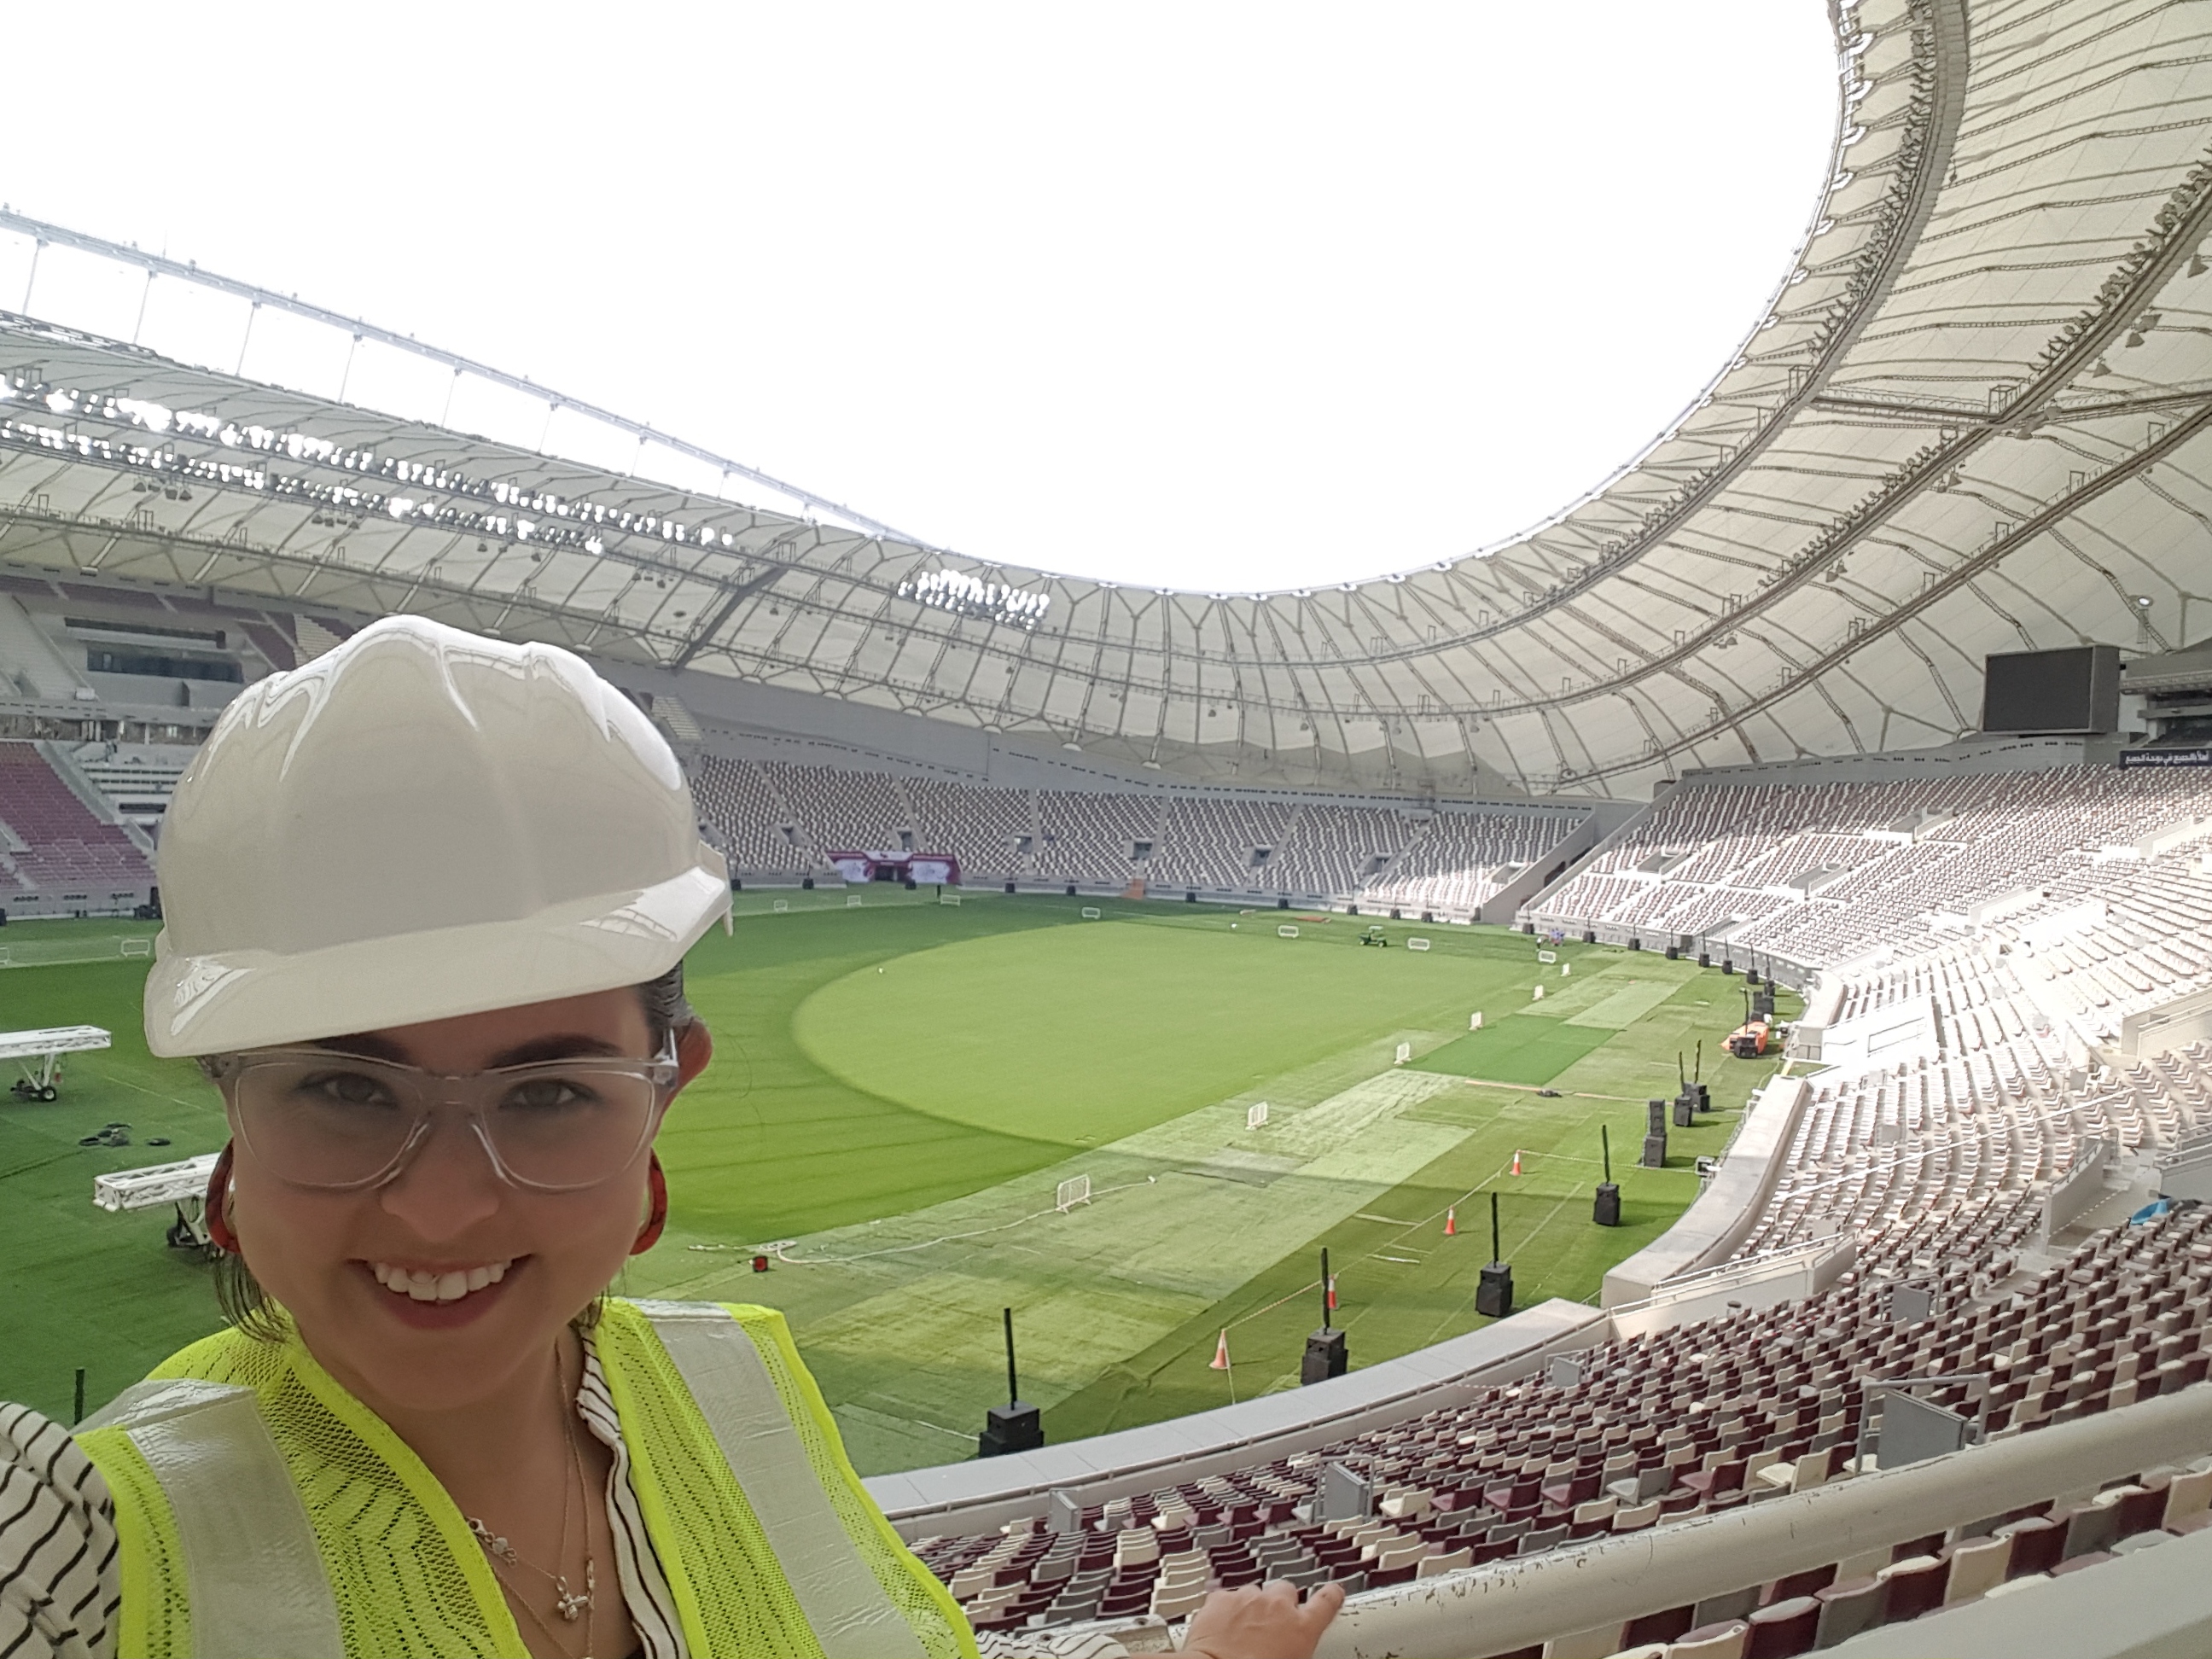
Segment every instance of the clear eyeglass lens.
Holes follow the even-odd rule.
[[[255,1155],[282,1178],[304,1186],[339,1188],[363,1184],[384,1175],[407,1150],[425,1119],[440,1111],[433,1091],[449,1086],[405,1068],[340,1056],[301,1056],[251,1060],[237,1073],[233,1094],[245,1137]],[[639,1071],[579,1060],[481,1075],[465,1091],[501,1164],[515,1179],[534,1186],[571,1188],[594,1184],[624,1167],[639,1147],[651,1122],[656,1085]]]

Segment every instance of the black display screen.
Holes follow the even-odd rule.
[[[2118,714],[2118,652],[2109,646],[2089,646],[2047,651],[1996,654],[1985,659],[1985,690],[1981,729],[1989,732],[2046,733],[2108,732],[2116,728]]]

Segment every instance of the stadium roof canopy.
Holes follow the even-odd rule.
[[[1195,776],[1629,797],[1686,767],[1942,743],[1976,726],[1984,653],[2100,641],[2163,651],[2212,623],[2212,276],[2200,252],[2212,223],[2212,16],[2154,0],[1868,0],[1835,10],[1841,94],[1834,168],[1800,253],[1736,358],[1637,461],[1552,521],[1504,545],[1370,580],[1262,594],[1160,592],[973,561],[550,392],[286,299],[6,215],[42,259],[93,258],[131,276],[142,348],[31,303],[0,320],[0,565],[222,591],[246,603],[346,616],[410,610],[619,659],[734,677],[1064,744]],[[329,337],[327,385],[290,391],[244,376],[256,339],[282,328]],[[148,328],[149,312],[184,298],[196,335]],[[1626,158],[1659,190],[1683,158]],[[1389,545],[1346,527],[1369,566],[1389,564]],[[1504,325],[1571,329],[1573,319],[1531,315]]]

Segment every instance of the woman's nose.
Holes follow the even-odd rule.
[[[427,1243],[459,1237],[496,1212],[501,1203],[501,1182],[488,1152],[471,1126],[441,1115],[399,1175],[380,1190],[380,1202],[387,1213],[404,1222]]]

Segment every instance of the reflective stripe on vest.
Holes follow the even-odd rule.
[[[345,1659],[337,1613],[309,1518],[278,1449],[258,1413],[253,1389],[180,1378],[136,1384],[80,1426],[80,1433],[108,1427],[125,1431],[161,1487],[171,1513],[185,1569],[196,1659]]]
[[[641,1301],[634,1304],[646,1316],[678,1372],[770,1543],[778,1563],[825,1653],[874,1655],[879,1659],[924,1659],[921,1641],[857,1551],[824,1491],[753,1340],[726,1310],[716,1304]]]

